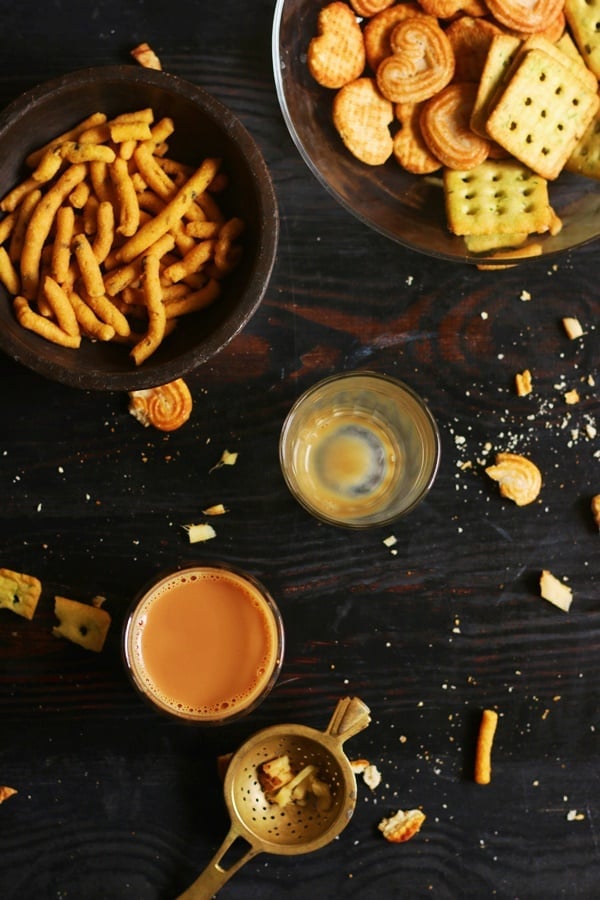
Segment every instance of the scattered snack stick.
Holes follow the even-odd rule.
[[[513,501],[517,506],[524,506],[534,501],[539,494],[542,484],[542,479],[540,471],[532,461],[522,455],[505,452],[496,453],[495,465],[486,467],[485,471],[488,476],[500,484],[500,495]]]
[[[0,608],[4,607],[29,620],[33,618],[42,590],[41,582],[33,576],[13,571],[6,568],[0,568]]]
[[[483,785],[489,784],[491,780],[491,752],[499,715],[494,710],[484,709],[482,715],[476,749],[475,765],[474,770],[474,779],[476,783]]]
[[[181,427],[190,417],[193,406],[193,400],[189,389],[184,379],[180,378],[159,386],[129,392],[129,412],[145,427],[151,426],[163,431],[172,431]]]
[[[378,827],[386,840],[392,843],[401,843],[410,840],[421,828],[426,818],[425,814],[420,809],[413,809],[408,811],[398,810],[391,817],[384,818],[379,822]]]
[[[565,612],[569,612],[573,597],[571,588],[559,580],[548,570],[543,570],[540,577],[540,596]]]
[[[0,786],[0,804],[2,803],[17,793],[17,790],[11,787],[7,786]]]
[[[59,621],[59,626],[52,627],[53,636],[65,638],[93,652],[100,652],[103,648],[104,644],[111,622],[111,616],[106,610],[89,604],[76,601],[60,596],[56,596],[54,613]]]

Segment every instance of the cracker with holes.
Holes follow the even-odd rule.
[[[30,621],[34,616],[41,593],[42,587],[41,582],[33,576],[21,573],[5,568],[0,568],[0,608],[7,608]]]
[[[53,636],[67,639],[91,651],[98,652],[102,651],[111,622],[111,615],[105,609],[56,595],[54,613],[60,624],[52,629]]]
[[[597,1],[592,0],[565,0],[564,12],[575,42],[588,68],[600,79],[600,30],[598,23],[600,12]]]
[[[589,178],[600,179],[600,111],[599,110],[564,166],[566,170]]]
[[[524,233],[542,233],[549,230],[553,221],[554,214],[549,204],[547,181],[525,166],[513,160],[488,160],[473,169],[462,171],[445,169],[443,181],[446,210],[449,228],[455,235],[490,235]]]
[[[517,63],[508,83],[489,116],[486,125],[488,134],[511,155],[548,180],[554,180],[559,174],[596,113],[600,102],[598,96],[564,65],[541,49],[529,50]]]

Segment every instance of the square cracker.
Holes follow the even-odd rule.
[[[54,612],[59,622],[58,626],[53,627],[52,632],[55,637],[63,637],[91,651],[98,652],[102,650],[111,622],[111,615],[103,609],[56,595]]]
[[[560,62],[540,49],[532,49],[522,56],[487,121],[487,133],[514,157],[550,181],[557,177],[597,111],[600,102],[596,93],[588,88]]]
[[[504,78],[511,66],[521,46],[521,40],[517,37],[506,34],[500,34],[493,37],[488,50],[471,115],[470,125],[473,131],[485,138],[489,137],[486,128],[486,123],[488,116],[501,89]]]
[[[595,116],[582,138],[565,164],[565,170],[594,179],[600,179],[600,110]]]
[[[33,618],[42,590],[41,582],[33,576],[17,572],[4,568],[0,568],[0,606],[11,610],[29,620]]]
[[[519,162],[512,160],[488,160],[473,169],[462,171],[444,169],[444,190],[447,219],[450,230],[457,235],[491,235],[523,233],[541,233],[549,230],[553,220],[553,213],[549,204],[547,181]]]
[[[565,0],[564,12],[575,42],[587,66],[596,76],[600,79],[600,31],[597,26],[600,18],[600,0]]]

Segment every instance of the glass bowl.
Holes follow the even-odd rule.
[[[307,50],[311,39],[317,32],[317,16],[327,0],[277,0],[273,23],[272,48],[275,85],[284,119],[297,149],[312,173],[340,204],[367,226],[407,248],[438,258],[460,262],[501,264],[502,256],[468,253],[462,238],[452,235],[447,227],[440,176],[415,176],[403,170],[392,157],[384,166],[370,167],[356,160],[344,146],[332,123],[332,100],[335,93],[320,86],[312,77],[306,64]],[[582,246],[600,236],[600,182],[563,172],[549,187],[551,205],[563,222],[563,228],[557,236],[535,235],[529,240],[542,245],[542,256],[548,258],[570,249]],[[516,263],[524,260],[506,258],[506,262]]]

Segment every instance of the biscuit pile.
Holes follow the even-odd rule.
[[[600,125],[598,83],[600,72],[600,38],[594,6],[583,0],[423,0],[402,2],[391,0],[334,0],[319,11],[317,30],[308,47],[307,64],[317,83],[334,91],[332,106],[333,123],[347,149],[361,162],[376,167],[393,158],[407,171],[420,176],[442,171],[449,231],[464,237],[470,252],[487,252],[499,248],[519,248],[531,234],[558,233],[562,224],[549,203],[548,186],[564,170],[600,179]]]

